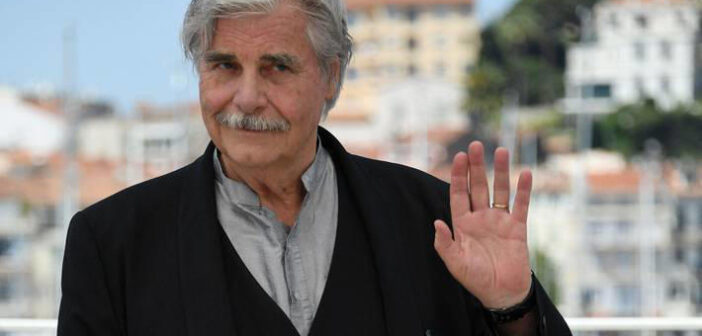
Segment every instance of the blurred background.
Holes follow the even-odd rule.
[[[338,105],[323,123],[351,152],[416,167],[448,181],[451,157],[473,140],[485,141],[489,153],[499,145],[510,149],[514,178],[522,168],[533,169],[535,181],[529,220],[529,240],[533,269],[578,335],[702,335],[702,276],[702,59],[701,2],[689,0],[346,0],[350,30],[355,42],[354,55]],[[166,0],[103,2],[80,0],[0,0],[0,254],[0,318],[0,335],[51,335],[60,296],[59,277],[67,223],[75,212],[127,186],[173,171],[200,156],[209,139],[200,119],[196,75],[182,55],[177,34],[189,0]],[[606,319],[632,317],[649,319]]]

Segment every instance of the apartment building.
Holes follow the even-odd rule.
[[[571,46],[567,51],[566,96],[563,102],[566,113],[607,113],[620,104],[632,103],[649,97],[665,108],[693,102],[700,92],[702,61],[699,51],[700,39],[700,27],[699,2],[692,0],[606,0],[597,4],[592,12],[581,12],[582,26],[582,41]]]
[[[461,108],[466,97],[464,83],[471,68],[477,61],[480,47],[479,26],[475,17],[472,0],[348,0],[347,4],[349,29],[354,41],[354,52],[338,104],[331,112],[325,123],[345,144],[366,155],[411,164],[421,161],[418,157],[434,151],[438,144],[432,139],[427,140],[427,134],[439,129],[443,132],[454,133],[465,131],[468,121]],[[427,168],[426,163],[416,163],[420,167]]]
[[[548,163],[535,170],[529,225],[530,250],[542,252],[555,267],[559,309],[568,316],[695,316],[700,310],[700,259],[702,248],[702,197],[701,188],[681,188],[681,170],[668,163],[659,164],[653,161],[628,163],[616,155],[602,152],[590,152],[586,154],[559,155],[550,158]],[[699,178],[689,183],[700,184]]]

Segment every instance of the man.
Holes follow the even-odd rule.
[[[508,152],[500,148],[495,154],[494,204],[490,207],[482,144],[475,142],[454,158],[451,187],[417,170],[351,155],[318,123],[337,100],[351,51],[341,0],[193,0],[185,17],[183,42],[199,73],[202,116],[212,142],[202,157],[183,169],[130,188],[75,214],[68,232],[62,280],[63,295],[59,316],[58,335],[567,335],[570,331],[530,271],[526,238],[526,222],[532,177],[527,171],[520,175],[513,209],[509,210]]]

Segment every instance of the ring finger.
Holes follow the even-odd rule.
[[[503,208],[509,213],[510,188],[509,171],[509,153],[507,149],[501,147],[496,149],[494,157],[494,179],[493,208]]]

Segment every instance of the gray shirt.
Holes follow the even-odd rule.
[[[290,319],[295,327],[302,336],[307,336],[327,280],[336,234],[338,210],[338,195],[336,178],[333,163],[327,152],[318,141],[318,148],[314,161],[302,176],[302,182],[307,192],[294,226],[290,228],[278,220],[272,211],[262,206],[258,197],[246,184],[227,178],[218,159],[219,151],[215,150],[214,161],[216,184],[215,188],[218,218],[234,248],[243,261],[249,271],[263,289]]]

